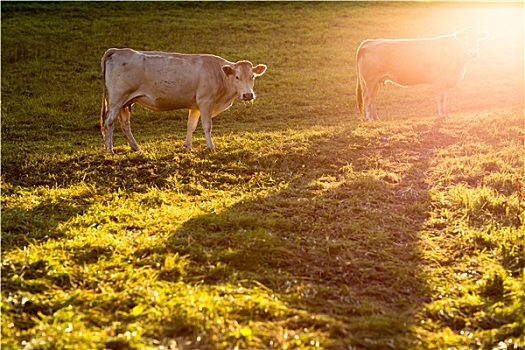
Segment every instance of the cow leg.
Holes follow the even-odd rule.
[[[365,83],[364,92],[365,115],[366,119],[371,121],[375,120],[379,120],[377,112],[377,108],[375,100],[380,88],[380,84],[377,82],[371,83]]]
[[[212,127],[212,112],[210,108],[204,108],[206,109],[201,109],[201,120],[206,140],[207,147],[211,150],[215,149],[211,135]]]
[[[138,151],[139,147],[137,143],[132,134],[130,124],[130,114],[131,108],[128,106],[124,106],[120,111],[119,117],[118,119],[121,129],[125,135],[131,147],[134,151]]]
[[[185,145],[187,151],[191,151],[192,149],[192,135],[195,130],[197,126],[200,115],[200,110],[196,109],[190,109],[189,111],[187,125],[187,133],[186,140],[184,144],[184,147]]]
[[[110,107],[105,117],[104,123],[105,139],[105,148],[108,153],[113,154],[114,154],[112,141],[113,135],[114,125],[115,121],[118,117],[120,108]]]
[[[444,93],[443,104],[443,111],[446,118],[450,117],[449,113],[448,104],[449,91],[447,90],[446,89]]]
[[[438,109],[438,113],[441,118],[445,118],[449,116],[448,113],[448,104],[447,106],[448,98],[448,90],[445,88],[440,87],[436,87],[435,92]]]

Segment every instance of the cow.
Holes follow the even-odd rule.
[[[200,116],[208,148],[214,150],[214,144],[211,136],[212,118],[221,112],[229,108],[237,97],[244,101],[251,101],[255,99],[253,89],[255,77],[262,76],[268,67],[262,63],[254,67],[251,62],[245,60],[234,63],[214,55],[169,53],[157,51],[138,51],[127,48],[121,49],[111,48],[106,51],[101,60],[101,66],[104,79],[101,121],[101,130],[105,140],[105,148],[108,153],[114,154],[112,139],[115,121],[118,120],[121,128],[133,150],[138,151],[139,147],[131,132],[130,123],[131,106],[135,103],[154,111],[167,111],[189,108],[185,146],[189,152],[192,148],[192,135],[196,128]]]
[[[484,40],[488,37],[488,33],[480,32],[473,28],[468,27],[454,34],[431,38],[389,40],[383,39],[363,41],[358,48],[356,56],[357,84],[356,93],[358,110],[365,115],[366,120],[379,120],[375,99],[381,86],[388,82],[403,86],[409,86],[423,84],[429,84],[433,85],[438,108],[438,113],[441,118],[450,117],[447,104],[449,90],[457,86],[464,76],[467,62],[479,57],[479,41]]]

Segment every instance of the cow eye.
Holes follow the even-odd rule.
[[[240,79],[239,76],[236,76],[236,79],[239,80]]]

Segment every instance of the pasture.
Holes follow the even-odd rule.
[[[524,4],[328,2],[212,3],[148,2],[70,2],[62,3],[2,2],[1,219],[2,241],[1,292],[2,349],[521,349],[525,347],[525,274],[524,81]],[[192,153],[184,150],[187,111],[154,113],[135,106],[131,118],[132,129],[142,151],[133,153],[117,127],[114,139],[116,156],[105,154],[99,123],[102,92],[100,58],[108,47],[217,54],[231,61],[244,59],[268,65],[268,71],[254,83],[257,100],[251,105],[238,101],[214,119],[215,153],[208,150],[199,124]],[[366,38],[426,37],[452,33],[467,26],[490,32],[490,38],[481,44],[481,57],[469,63],[463,83],[451,92],[451,119],[439,120],[431,86],[384,86],[377,97],[381,122],[364,122],[355,105],[355,49]]]

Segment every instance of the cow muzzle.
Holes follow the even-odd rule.
[[[256,98],[255,97],[255,96],[253,92],[246,92],[248,93],[244,93],[241,95],[241,99],[244,101],[251,101]]]

